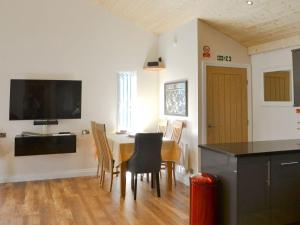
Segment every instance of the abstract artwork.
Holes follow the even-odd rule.
[[[186,80],[184,81],[169,82],[164,84],[164,103],[165,103],[164,107],[164,111],[165,115],[184,116],[188,116],[188,108],[187,87],[188,82]]]

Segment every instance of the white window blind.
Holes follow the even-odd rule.
[[[118,126],[118,130],[122,130],[133,131],[134,129],[134,119],[135,107],[137,83],[136,72],[119,72],[118,75]]]

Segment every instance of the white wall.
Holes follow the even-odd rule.
[[[291,48],[282,49],[263,53],[251,56],[252,65],[253,87],[253,134],[254,140],[265,140],[288,139],[292,139],[299,138],[299,131],[297,131],[297,122],[300,118],[297,115],[292,103],[285,105],[280,104],[274,105],[269,105],[263,102],[263,72],[270,70],[290,70],[292,76],[292,57]]]
[[[247,48],[241,45],[226,35],[218,31],[207,24],[201,20],[198,20],[199,44],[199,61],[201,61],[199,68],[199,77],[202,77],[199,80],[199,87],[201,87],[201,91],[199,91],[199,118],[203,118],[199,122],[199,143],[206,143],[206,84],[206,66],[210,65],[214,66],[235,67],[247,68],[248,78],[248,116],[250,124],[252,120],[252,112],[251,108],[252,104],[251,81],[251,77],[250,58],[248,54]],[[231,56],[232,62],[221,61],[217,61],[217,55],[227,56]],[[210,58],[203,57],[203,46],[210,46]],[[248,140],[252,140],[252,126],[249,125]]]
[[[13,180],[39,179],[90,174],[91,171],[95,172],[96,162],[91,146],[91,136],[80,136],[81,130],[90,127],[90,120],[95,120],[106,123],[110,131],[116,127],[117,98],[116,93],[116,72],[121,71],[138,71],[138,95],[139,107],[142,113],[148,112],[141,122],[145,129],[153,129],[158,113],[157,103],[158,99],[158,79],[157,74],[147,73],[142,70],[145,60],[152,60],[156,58],[157,38],[152,34],[146,32],[137,27],[112,16],[93,1],[81,0],[56,0],[50,1],[30,0],[26,1],[12,0],[1,0],[0,5],[0,99],[0,132],[7,132],[7,138],[0,140],[0,181]],[[24,131],[40,131],[38,127],[33,127],[32,121],[9,121],[9,83],[11,78],[64,79],[77,79],[83,81],[82,100],[82,120],[61,120],[59,126],[51,126],[49,131],[71,131],[78,134],[78,146],[76,154],[70,154],[18,157],[14,157],[14,136]]]
[[[188,148],[190,160],[190,167],[197,171],[198,133],[198,61],[197,24],[197,20],[193,20],[171,32],[164,34],[159,37],[159,54],[165,62],[166,68],[164,71],[159,73],[160,91],[160,117],[164,117],[170,120],[184,120],[187,122],[187,126],[183,131],[182,142],[188,145]],[[164,82],[177,81],[178,80],[188,80],[188,117],[178,117],[164,116]],[[174,46],[174,40],[178,40],[176,46]]]
[[[222,33],[200,20],[198,22],[199,35],[200,49],[201,52],[200,57],[201,60],[216,62],[217,60],[217,55],[223,55],[232,56],[232,62],[230,63],[237,64],[250,64],[250,58],[248,54],[248,49],[237,42],[228,36]],[[202,53],[202,49],[205,45],[209,46],[211,50],[211,58],[203,58]],[[230,66],[229,62],[228,63]]]

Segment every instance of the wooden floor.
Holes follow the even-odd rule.
[[[176,187],[170,193],[166,189],[165,176],[161,181],[161,198],[157,198],[155,189],[151,189],[150,184],[145,181],[138,181],[137,201],[133,201],[133,194],[128,183],[125,201],[120,199],[119,185],[118,178],[114,184],[112,193],[108,193],[108,181],[106,181],[105,190],[99,188],[99,180],[95,177],[86,177],[82,178],[62,179],[31,182],[0,184],[0,225],[66,225],[70,224],[83,225],[97,224],[102,225],[108,225],[112,224],[117,225],[171,225],[176,224],[184,225],[189,224],[189,188],[178,182]]]

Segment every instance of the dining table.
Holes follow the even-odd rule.
[[[107,134],[107,138],[112,151],[112,155],[114,160],[114,165],[119,167],[120,173],[120,183],[121,197],[125,199],[126,189],[126,181],[127,161],[130,159],[134,152],[134,145],[135,139],[134,135],[122,134]],[[166,177],[167,181],[167,188],[170,192],[172,189],[172,175],[173,177],[172,168],[172,162],[179,162],[181,154],[181,150],[178,144],[173,140],[164,137],[162,143],[161,151],[161,155],[162,161],[166,163],[167,175]]]

